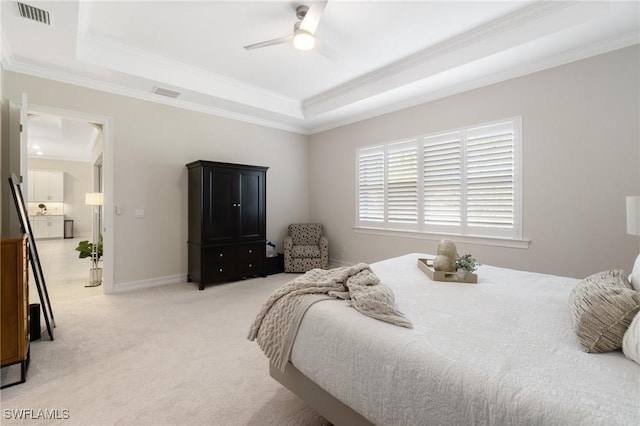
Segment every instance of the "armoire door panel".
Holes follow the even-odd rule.
[[[263,199],[263,186],[262,178],[263,174],[249,171],[242,171],[240,174],[240,203],[241,207],[239,211],[238,222],[238,239],[251,239],[260,238],[264,239],[262,221],[263,215],[262,211]]]
[[[204,219],[204,236],[206,241],[210,243],[231,241],[234,237],[234,213],[231,207],[234,203],[233,186],[233,182],[234,178],[233,173],[225,170],[218,170],[206,169],[204,191],[205,201],[208,205]]]

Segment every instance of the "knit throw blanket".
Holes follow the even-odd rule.
[[[304,314],[309,307],[318,301],[336,298],[347,300],[350,305],[365,315],[402,327],[413,328],[412,324],[396,307],[393,292],[387,285],[383,284],[366,263],[361,263],[351,267],[344,267],[327,270],[314,269],[277,289],[263,305],[249,331],[248,340],[255,340],[272,363],[283,372],[289,359],[293,343]]]

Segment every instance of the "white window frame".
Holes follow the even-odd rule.
[[[421,235],[440,236],[464,236],[472,239],[476,237],[509,241],[522,239],[522,116],[518,116],[451,130],[446,130],[387,143],[356,148],[356,199],[355,228],[372,230],[376,233],[387,231],[394,234],[396,231],[417,233]],[[493,126],[502,123],[511,123],[513,127],[513,207],[512,228],[501,229],[492,227],[470,227],[466,225],[467,215],[466,201],[467,193],[466,177],[467,159],[467,130]],[[443,225],[437,226],[424,224],[424,217],[423,156],[425,140],[442,135],[456,133],[460,133],[462,140],[461,146],[462,164],[462,178],[461,223],[459,227]],[[418,183],[418,211],[416,223],[394,223],[389,221],[388,210],[388,162],[389,146],[416,143],[418,155],[417,163]],[[384,152],[384,217],[382,221],[372,221],[360,220],[359,216],[360,204],[360,173],[359,164],[361,151],[376,148]]]

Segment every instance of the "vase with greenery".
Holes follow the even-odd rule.
[[[470,254],[465,254],[463,255],[458,255],[456,258],[456,266],[457,274],[459,278],[464,279],[468,273],[473,273],[481,264]]]
[[[103,255],[103,247],[102,236],[100,236],[97,244],[96,245],[96,249],[94,254],[94,244],[88,241],[89,240],[80,241],[78,245],[75,250],[79,252],[79,258],[89,258],[97,263]]]
[[[92,267],[90,270],[90,285],[85,287],[92,287],[100,285],[102,281],[102,268],[98,267],[98,263],[103,254],[103,244],[102,235],[100,235],[98,241],[95,245],[87,240],[80,241],[76,249],[79,253],[79,258],[89,258],[92,262]]]
[[[47,208],[45,204],[42,203],[38,205],[38,207],[40,210],[40,214],[46,214],[47,212]]]

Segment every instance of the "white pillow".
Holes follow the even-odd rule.
[[[623,352],[626,357],[640,364],[640,312],[634,318],[629,327],[625,333],[623,338],[622,347]]]
[[[631,273],[628,278],[634,290],[639,291],[640,291],[640,256],[639,254],[635,261],[632,272]]]

